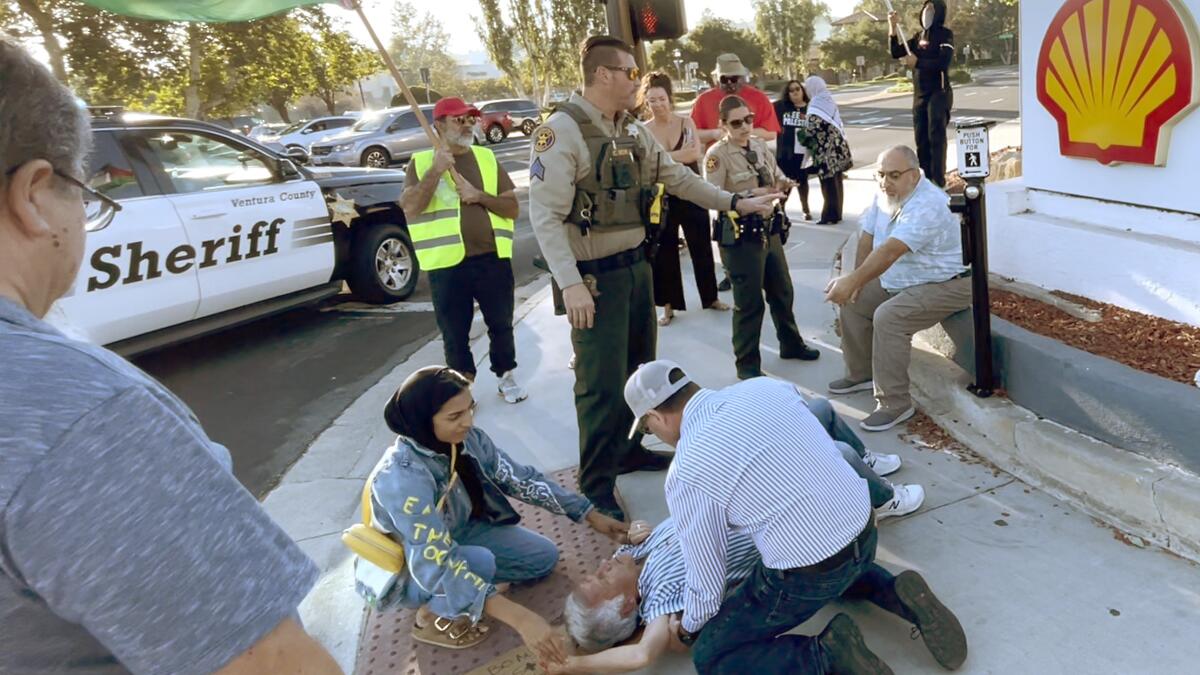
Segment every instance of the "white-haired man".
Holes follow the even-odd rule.
[[[879,157],[878,178],[881,190],[874,203],[863,213],[854,270],[829,282],[826,299],[841,306],[840,316],[846,376],[829,384],[829,391],[835,395],[873,389],[877,408],[860,425],[867,431],[885,431],[909,419],[915,412],[909,389],[908,367],[911,359],[912,335],[939,322],[954,313],[971,307],[972,300],[970,269],[963,265],[960,221],[950,210],[946,194],[922,175],[916,151],[901,145],[885,150]]]
[[[718,391],[701,389],[675,363],[663,360],[643,364],[628,380],[624,394],[638,425],[677,450],[666,481],[666,503],[675,521],[686,570],[685,610],[668,631],[686,645],[695,644],[691,655],[699,673],[813,674],[838,673],[887,675],[893,671],[868,648],[852,618],[839,613],[818,636],[784,634],[839,597],[865,598],[902,616],[918,627],[928,648],[942,667],[957,668],[967,657],[966,637],[953,613],[936,598],[920,574],[907,570],[896,577],[873,561],[878,538],[866,482],[851,469],[793,384],[768,378],[753,378]],[[761,558],[747,578],[726,598],[729,541],[737,534],[750,536]]]

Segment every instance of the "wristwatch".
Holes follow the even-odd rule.
[[[736,211],[736,206],[738,202],[741,198],[741,195],[735,192],[732,197],[729,210]]]
[[[700,632],[693,633],[688,631],[680,624],[677,636],[682,644],[689,647],[693,646]]]

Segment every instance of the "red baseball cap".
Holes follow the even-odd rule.
[[[454,97],[448,97],[438,100],[433,109],[433,115],[434,119],[441,119],[448,116],[456,116],[469,114],[475,116],[480,116],[481,114],[477,108],[468,104],[460,98]]]

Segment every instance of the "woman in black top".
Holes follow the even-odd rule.
[[[669,196],[667,219],[659,238],[657,251],[651,261],[654,277],[655,304],[665,309],[658,323],[664,327],[674,319],[674,310],[686,310],[679,257],[679,231],[681,227],[692,261],[695,279],[703,308],[724,311],[730,307],[718,298],[708,210],[682,199]],[[703,154],[692,119],[674,112],[672,82],[666,74],[652,71],[643,78],[641,100],[647,114],[646,125],[662,147],[669,150],[672,158],[700,174],[698,163]]]
[[[808,97],[801,82],[797,80],[790,80],[783,87],[778,100],[773,103],[782,131],[778,136],[776,148],[777,163],[787,177],[795,181],[805,219],[812,220],[808,202],[809,186],[809,177],[812,172],[812,151],[807,147],[811,142],[807,115]]]

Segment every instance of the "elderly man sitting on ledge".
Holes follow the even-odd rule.
[[[908,367],[911,359],[911,339],[916,332],[931,327],[952,314],[972,306],[970,270],[963,265],[960,221],[949,209],[947,194],[921,175],[916,152],[907,146],[895,146],[880,154],[878,177],[881,193],[862,216],[854,270],[829,282],[826,299],[839,305],[846,376],[829,384],[830,393],[841,394],[873,389],[877,406],[860,425],[867,431],[885,431],[909,419],[916,412],[909,391]]]

